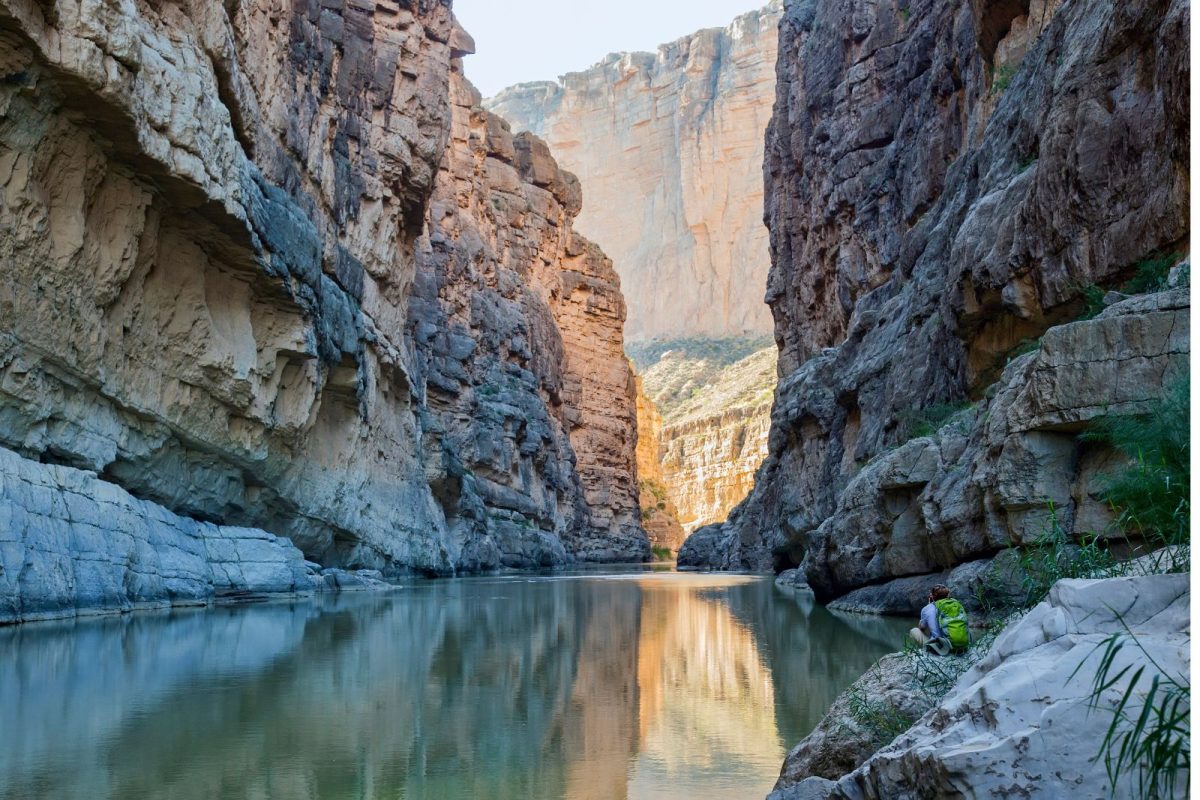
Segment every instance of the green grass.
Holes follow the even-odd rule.
[[[1175,253],[1167,255],[1153,254],[1135,263],[1133,276],[1118,288],[1120,292],[1127,295],[1134,295],[1158,292],[1167,289],[1170,271],[1181,261],[1182,255]],[[1083,307],[1079,316],[1080,320],[1092,319],[1105,309],[1104,301],[1106,291],[1095,283],[1079,287],[1079,294],[1083,302]]]
[[[1134,276],[1122,286],[1121,291],[1126,294],[1140,294],[1158,292],[1166,289],[1170,271],[1182,258],[1178,253],[1166,255],[1155,254],[1138,262],[1135,266]]]
[[[1019,564],[1021,592],[1023,596],[1020,608],[1029,609],[1043,601],[1055,583],[1062,579],[1107,577],[1113,574],[1118,563],[1097,535],[1087,536],[1078,544],[1073,543],[1068,535],[1063,529],[1051,504],[1047,531],[1038,542],[1022,551]]]
[[[1104,299],[1106,292],[1099,286],[1092,284],[1080,288],[1079,293],[1083,303],[1083,307],[1079,315],[1078,320],[1089,320],[1099,315],[1105,308]]]
[[[940,656],[926,651],[910,640],[906,641],[904,652],[909,661],[908,668],[912,678],[914,690],[920,693],[929,704],[935,705],[947,695],[961,676],[985,656],[1006,623],[1013,618],[1009,617],[995,619],[985,630],[972,630],[970,644],[965,653],[949,656]]]
[[[1130,463],[1125,467],[1105,476],[1102,481],[1103,498],[1117,511],[1116,525],[1126,534],[1144,539],[1158,546],[1185,545],[1189,543],[1190,513],[1190,381],[1184,376],[1168,386],[1164,395],[1149,412],[1143,415],[1105,418],[1096,422],[1084,438],[1107,444],[1126,456]]]
[[[932,435],[947,424],[957,415],[971,408],[973,404],[969,402],[961,403],[938,403],[924,408],[907,410],[900,413],[899,418],[905,440]],[[961,431],[966,432],[965,420]]]
[[[915,720],[888,702],[874,698],[860,681],[847,690],[848,711],[853,719],[860,725],[870,738],[872,745],[877,748],[884,746],[909,729]]]
[[[1042,338],[1027,338],[1020,341],[1008,354],[1006,363],[1010,363],[1014,360],[1024,355],[1035,352],[1040,348]]]
[[[994,69],[991,74],[992,79],[990,93],[993,96],[998,96],[1004,92],[1010,85],[1016,73],[1017,69],[1015,65],[1003,65]]]
[[[669,561],[673,560],[673,553],[671,549],[667,547],[653,546],[652,550],[655,560],[660,561]]]

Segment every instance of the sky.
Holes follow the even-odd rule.
[[[653,51],[660,45],[706,27],[724,27],[741,13],[764,6],[768,0],[454,0],[454,10],[462,25],[475,38],[477,53],[465,58],[465,74],[487,98],[513,83],[555,79],[563,73],[586,69],[612,51]]]

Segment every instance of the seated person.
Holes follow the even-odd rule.
[[[939,584],[933,587],[928,596],[928,604],[921,610],[919,626],[910,630],[909,635],[912,640],[929,651],[942,655],[965,651],[969,645],[969,635],[967,629],[965,610],[957,600],[952,599],[947,586]]]

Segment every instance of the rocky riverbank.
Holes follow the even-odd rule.
[[[929,695],[930,680],[921,674],[920,659],[937,657],[899,654],[886,657],[837,700],[817,729],[789,753],[771,800],[805,800],[938,797],[986,798],[1004,795],[1093,798],[1137,795],[1137,769],[1128,769],[1115,787],[1111,787],[1101,746],[1119,701],[1131,687],[1138,711],[1154,679],[1187,681],[1190,670],[1190,577],[1186,573],[1058,582],[1044,602],[1005,628],[981,659],[949,686]],[[1108,666],[1102,690],[1097,690],[1096,678],[1113,636],[1122,644]]]

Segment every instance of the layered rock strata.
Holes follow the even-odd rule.
[[[645,394],[642,377],[636,379],[638,441],[636,454],[640,493],[642,522],[653,547],[676,553],[687,536],[678,519],[678,511],[673,500],[663,472],[662,417],[654,403]]]
[[[7,75],[2,143],[6,169],[1,244],[4,264],[2,442],[27,456],[81,467],[177,513],[230,524],[263,527],[288,537],[312,558],[333,565],[451,569],[456,558],[439,536],[442,513],[425,486],[403,360],[406,293],[414,271],[411,253],[448,125],[446,91],[452,18],[440,4],[413,11],[272,11],[267,3],[241,4],[228,16],[222,6],[125,4],[107,14],[85,14],[65,2],[51,7],[13,1],[0,12]]]
[[[661,467],[669,495],[678,509],[678,519],[687,532],[723,519],[753,489],[756,472],[766,457],[776,356],[774,348],[767,348],[729,365],[695,388],[695,394],[683,402],[673,403],[659,435],[663,449]]]
[[[453,125],[448,152],[430,205],[428,233],[419,242],[417,278],[410,307],[409,333],[419,355],[414,378],[433,417],[427,438],[435,433],[447,468],[434,479],[435,495],[443,500],[453,535],[473,549],[463,557],[466,564],[550,565],[572,557],[606,561],[641,560],[649,555],[649,545],[640,524],[636,461],[637,426],[634,378],[623,352],[624,301],[610,261],[591,243],[571,230],[571,219],[581,204],[578,180],[558,167],[543,142],[527,133],[514,137],[503,120],[481,109],[479,94],[456,71],[452,83]]]
[[[631,340],[685,336],[723,337],[770,331],[770,320],[762,300],[768,265],[766,232],[762,225],[763,188],[758,176],[763,159],[763,134],[770,116],[775,82],[776,28],[782,12],[783,0],[774,0],[762,10],[742,15],[725,29],[707,29],[660,47],[656,53],[614,53],[589,70],[564,76],[560,82],[524,84],[507,89],[488,101],[488,108],[506,118],[517,130],[529,130],[546,139],[558,161],[580,177],[586,192],[577,227],[612,256],[631,304],[626,333]]]
[[[1093,527],[1096,507],[1087,478],[1107,456],[1079,450],[1072,435],[1101,413],[1142,411],[1186,365],[1186,293],[1131,302],[1093,321],[1064,326],[1042,339],[1038,353],[1004,364],[1012,351],[1080,312],[1083,286],[1119,283],[1150,255],[1172,252],[1187,237],[1187,4],[1176,0],[1143,0],[1119,5],[1033,2],[981,5],[927,2],[902,10],[870,3],[788,5],[780,30],[779,86],[765,164],[773,262],[768,289],[780,349],[780,383],[773,411],[769,454],[751,496],[720,529],[701,529],[681,554],[697,564],[760,569],[802,564],[819,595],[830,597],[869,582],[947,568],[1028,539],[1045,528],[1051,498],[1069,531]],[[954,430],[909,442],[906,420],[931,405],[976,400]]]
[[[824,719],[814,735],[791,751],[771,800],[904,797],[927,796],[993,797],[999,795],[1105,797],[1138,795],[1136,769],[1125,773],[1110,787],[1103,758],[1079,742],[1101,743],[1113,719],[1113,710],[1128,689],[1138,698],[1154,680],[1177,680],[1190,670],[1189,576],[1183,574],[1058,582],[1045,601],[1004,631],[985,658],[957,680],[947,696],[906,732],[844,776],[823,777],[843,765],[835,756],[840,720],[832,715]],[[1094,680],[1112,635],[1124,636],[1124,646],[1117,650],[1093,709]],[[891,696],[904,701],[894,666],[879,673]],[[833,708],[846,714],[844,697]]]
[[[865,464],[840,493],[832,514],[817,527],[779,543],[773,554],[796,562],[819,597],[828,599],[865,586],[845,598],[855,609],[854,594],[869,593],[880,611],[910,611],[934,576],[969,590],[986,570],[987,559],[1014,547],[1038,543],[1058,529],[1071,539],[1110,531],[1111,512],[1102,499],[1105,474],[1120,464],[1119,456],[1102,444],[1079,439],[1089,422],[1104,416],[1146,413],[1165,392],[1165,388],[1188,375],[1190,299],[1187,286],[1121,300],[1095,318],[1052,328],[1043,336],[1036,352],[1014,358],[987,398],[961,411],[932,435],[915,438]],[[721,563],[732,543],[724,540],[722,526],[713,526],[694,536],[680,553],[683,563]]]
[[[86,471],[55,465],[41,465],[0,447],[0,624],[65,616],[97,608],[120,610],[157,606],[208,603],[223,594],[250,592],[268,593],[312,591],[316,585],[300,551],[287,540],[259,530],[215,525],[180,516],[140,499]]]
[[[515,193],[555,222],[563,242],[550,266],[540,261],[542,245],[511,231],[483,233],[507,239],[514,263],[528,255],[531,271],[563,269],[558,297],[549,276],[536,283],[518,271],[502,278],[543,303],[535,314],[540,330],[515,339],[548,367],[513,374],[536,417],[567,419],[562,435],[525,437],[518,423],[500,440],[480,421],[480,439],[524,448],[507,483],[491,496],[462,490],[474,481],[425,385],[425,362],[443,354],[411,336],[410,296],[418,279],[432,270],[420,247],[434,190],[443,191],[451,113],[451,62],[471,49],[444,1],[296,6],[263,0],[239,4],[130,2],[93,9],[66,2],[0,1],[0,262],[0,444],[28,459],[79,468],[179,516],[286,537],[310,559],[327,567],[433,572],[640,554],[647,548],[637,528],[636,478],[631,474],[635,436],[632,391],[620,344],[619,291],[600,253],[569,236],[570,203],[551,208],[547,181],[568,180],[530,141],[524,149],[530,183],[518,179]],[[524,366],[497,338],[453,339],[453,348],[479,347],[519,372]],[[586,393],[593,383],[620,396],[601,416]],[[465,288],[458,298],[484,315],[491,297],[481,286],[477,297]],[[525,503],[539,514],[500,516]],[[544,467],[553,477],[534,480],[527,471]],[[560,367],[574,341],[575,367]]]

